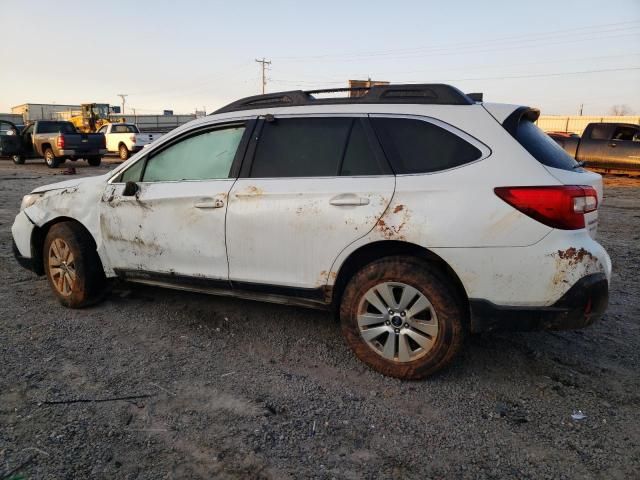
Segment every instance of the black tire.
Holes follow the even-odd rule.
[[[57,168],[60,164],[60,158],[56,157],[52,149],[50,148],[46,148],[43,153],[45,162],[49,168]]]
[[[21,155],[12,155],[12,159],[14,164],[21,165],[25,163],[25,157]]]
[[[365,266],[352,277],[345,290],[340,305],[340,315],[342,331],[346,341],[358,358],[375,370],[385,375],[403,379],[419,379],[434,374],[448,365],[459,352],[463,343],[467,321],[465,302],[457,293],[448,279],[433,265],[413,257],[395,256],[380,259]],[[405,307],[401,314],[400,310],[387,310],[381,316],[376,313],[382,310],[371,306],[365,299],[366,294],[384,286],[392,285],[392,294],[397,305],[403,302],[396,297],[403,295],[404,289],[397,293],[393,290],[396,283],[410,287],[407,292],[417,291],[413,297],[415,304],[408,301],[407,305],[417,305],[421,294],[430,302],[434,315],[428,310],[416,310],[416,314],[421,311],[429,313],[429,320],[420,320],[411,313],[413,307]],[[358,314],[384,319],[380,322],[364,328],[386,330],[378,337],[371,336],[367,342],[358,323]],[[431,322],[437,333],[432,336],[414,328],[417,322]],[[400,342],[406,342],[405,352],[410,352],[409,360],[400,361]],[[392,341],[393,360],[384,356],[383,351],[390,340]],[[427,339],[424,349],[413,340],[416,333],[421,334],[420,341]],[[379,301],[384,297],[377,295]]]
[[[130,156],[130,152],[126,145],[124,144],[120,144],[118,149],[119,157],[123,161],[128,159]]]
[[[45,238],[43,250],[43,257],[45,272],[51,288],[62,305],[72,308],[81,308],[94,304],[103,299],[106,289],[106,280],[101,262],[90,234],[79,224],[72,222],[61,222],[52,226]],[[71,256],[64,254],[68,250]]]
[[[91,157],[87,158],[87,161],[90,166],[100,166],[102,159],[102,157],[98,157],[100,156],[96,157]]]

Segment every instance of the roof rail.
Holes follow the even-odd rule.
[[[213,112],[215,114],[252,109],[297,106],[334,104],[421,104],[444,105],[474,105],[474,100],[453,86],[442,84],[391,84],[389,85],[376,85],[369,87],[339,88],[307,91],[298,90],[258,95],[244,98],[231,103]],[[364,95],[347,97],[317,98],[313,95],[329,93],[348,92],[360,92],[365,91]]]

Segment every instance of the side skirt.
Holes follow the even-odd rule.
[[[232,282],[225,280],[202,277],[188,276],[169,273],[162,273],[134,270],[115,269],[116,275],[124,281],[179,290],[222,296],[232,297],[265,302],[306,307],[325,310],[330,310],[331,287],[312,289],[244,282]]]

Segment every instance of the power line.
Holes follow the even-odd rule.
[[[255,59],[256,62],[261,64],[262,76],[262,94],[265,94],[266,82],[266,78],[265,73],[267,65],[271,65],[272,61],[266,61],[264,57],[263,56],[262,60],[258,59]]]
[[[377,56],[389,56],[406,55],[426,53],[437,51],[448,51],[452,49],[461,49],[482,46],[489,46],[495,43],[529,42],[554,37],[585,35],[592,37],[599,33],[610,33],[623,30],[634,29],[640,26],[640,20],[603,24],[559,30],[494,38],[482,41],[465,42],[450,44],[444,44],[427,47],[419,47],[407,49],[395,49],[358,52],[349,52],[337,54],[328,54],[314,55],[273,57],[284,60],[299,60],[306,61],[310,59],[321,60],[335,58],[347,59]],[[583,30],[587,30],[582,33],[575,33]]]

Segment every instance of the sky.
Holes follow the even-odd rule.
[[[266,91],[345,87],[349,79],[370,79],[404,83],[449,83],[467,92],[483,92],[485,101],[516,103],[540,108],[543,114],[577,114],[582,103],[584,115],[608,114],[613,105],[626,104],[631,112],[640,115],[640,0],[594,0],[374,1],[255,1],[135,0],[84,1],[0,0],[0,112],[9,112],[11,107],[24,103],[76,103],[101,102],[120,105],[118,94],[127,94],[125,111],[149,114],[171,108],[176,113],[191,113],[204,108],[209,112],[236,99],[260,93],[261,82],[259,58],[270,60]]]

